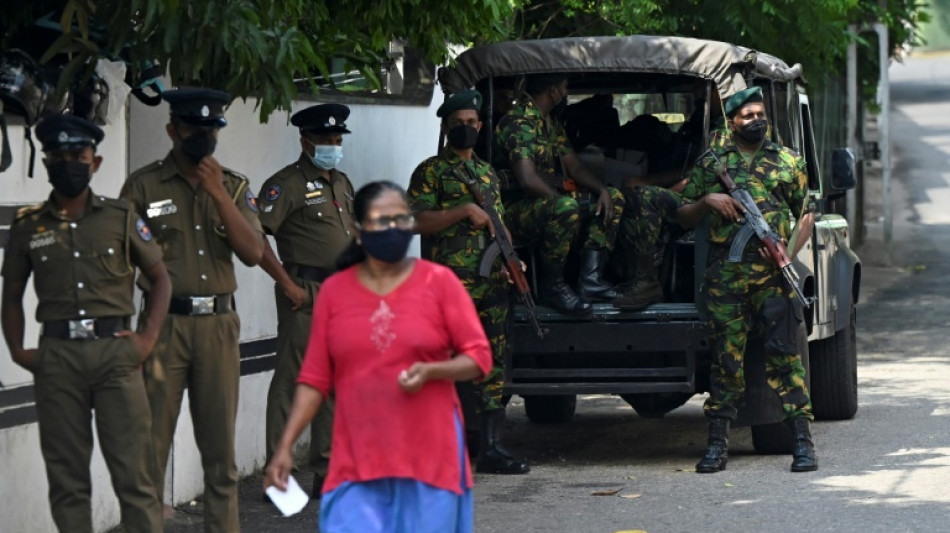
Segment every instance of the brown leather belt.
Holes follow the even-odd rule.
[[[114,336],[116,332],[129,329],[130,317],[107,317],[103,318],[93,318],[69,320],[43,321],[42,336],[68,340],[87,340]]]
[[[289,275],[300,279],[306,281],[322,283],[328,277],[334,273],[334,271],[326,268],[303,265],[290,262],[286,262],[282,264]]]
[[[172,297],[170,301],[168,313],[172,314],[197,316],[222,314],[233,310],[233,301],[232,294],[221,294],[219,295],[180,297]]]

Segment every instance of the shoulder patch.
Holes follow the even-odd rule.
[[[24,218],[29,215],[37,212],[41,210],[45,204],[45,202],[40,203],[29,206],[25,206],[18,209],[14,217],[14,221],[18,221]]]
[[[248,206],[255,213],[259,211],[258,208],[256,198],[249,188],[245,193],[245,199]]]
[[[152,240],[153,236],[150,230],[145,222],[142,218],[138,218],[136,222],[136,229],[139,235],[143,241],[148,242]]]
[[[270,202],[277,200],[280,196],[282,192],[281,186],[276,184],[272,184],[265,190],[265,199]]]

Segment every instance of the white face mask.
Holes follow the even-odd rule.
[[[336,168],[339,164],[343,157],[342,146],[332,145],[319,145],[313,144],[314,148],[314,154],[312,158],[314,165],[323,170],[330,170]]]

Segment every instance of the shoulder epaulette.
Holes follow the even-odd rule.
[[[141,175],[152,172],[159,169],[163,166],[163,160],[157,160],[140,168],[135,171],[130,175],[129,179],[135,178]]]
[[[41,202],[30,206],[25,206],[21,207],[17,210],[14,219],[14,223],[24,218],[29,215],[37,212],[41,210],[45,204],[45,202]]]
[[[106,197],[100,197],[100,200],[105,204],[109,206],[128,211],[129,210],[133,210],[134,208],[133,204],[128,200],[120,198],[119,199]]]
[[[242,174],[231,169],[230,168],[222,167],[222,171],[226,174],[228,174],[241,180],[245,182],[249,182],[248,178]]]

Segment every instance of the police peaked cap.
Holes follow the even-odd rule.
[[[477,111],[481,111],[482,97],[479,91],[474,89],[458,93],[448,96],[444,102],[437,110],[437,117],[444,118],[449,116],[456,111],[471,109]]]
[[[727,117],[733,117],[743,106],[749,103],[763,102],[763,95],[761,87],[751,87],[738,92],[729,97],[724,105],[724,111]]]
[[[41,121],[35,128],[37,137],[42,144],[44,152],[69,151],[90,147],[94,148],[104,139],[104,131],[92,122],[83,118],[73,115],[55,115]]]
[[[291,124],[299,128],[301,133],[322,134],[347,134],[351,133],[346,127],[345,122],[350,113],[349,107],[342,104],[331,103],[315,105],[299,111],[291,116]]]
[[[225,92],[211,89],[191,87],[184,87],[179,89],[162,92],[162,98],[170,104],[170,114],[191,125],[211,127],[223,127],[227,125],[224,115],[225,107],[231,102],[231,96]]]

